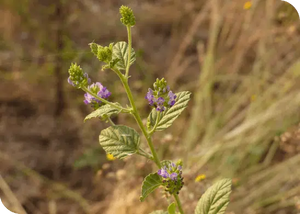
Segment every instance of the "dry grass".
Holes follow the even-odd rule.
[[[142,97],[154,78],[165,76],[173,88],[193,91],[193,97],[188,109],[165,134],[159,133],[155,135],[155,142],[161,157],[169,159],[184,158],[186,187],[182,190],[181,195],[187,213],[191,213],[199,197],[212,182],[221,177],[232,177],[234,182],[233,196],[227,213],[281,213],[290,214],[299,212],[300,196],[299,179],[300,149],[299,124],[300,120],[299,109],[300,104],[299,83],[300,67],[299,20],[295,19],[295,11],[287,4],[276,0],[254,1],[251,10],[243,10],[244,1],[237,0],[183,1],[172,0],[160,1],[132,1],[128,3],[136,11],[138,23],[133,31],[134,45],[140,56],[132,71],[135,75],[131,83],[136,95]],[[23,206],[28,213],[108,213],[128,213],[133,214],[148,213],[154,208],[164,208],[167,204],[165,199],[161,200],[159,191],[143,203],[138,202],[140,190],[138,184],[152,169],[150,164],[134,157],[124,162],[106,163],[105,156],[101,151],[82,171],[72,168],[73,163],[85,149],[97,145],[97,135],[104,126],[95,121],[83,125],[81,118],[90,111],[81,104],[82,94],[67,87],[69,108],[62,119],[54,119],[50,115],[53,104],[53,81],[51,77],[53,58],[57,53],[38,45],[39,33],[45,38],[50,30],[39,23],[35,26],[20,22],[20,17],[8,2],[1,16],[7,17],[0,24],[3,28],[5,43],[0,45],[0,76],[4,78],[0,82],[1,152],[0,157],[4,162],[1,167],[2,183],[13,188],[5,188],[6,195],[17,208]],[[60,54],[65,55],[76,53],[72,60],[79,62],[95,78],[101,79],[122,102],[126,102],[116,79],[109,73],[95,73],[100,67],[97,61],[90,58],[86,44],[93,40],[105,44],[117,39],[126,39],[124,29],[116,27],[119,18],[114,15],[120,6],[118,1],[102,1],[85,0],[76,2],[69,7],[70,15],[68,22],[69,42],[76,44]],[[206,182],[194,183],[195,175],[203,173],[207,175]],[[144,101],[139,99],[138,104],[145,118],[148,110]],[[31,4],[32,18],[43,17],[42,13],[35,12],[35,8]],[[118,123],[132,123],[122,114],[118,119]],[[23,193],[29,185],[34,186],[27,196]],[[21,33],[28,36],[25,41],[20,38]],[[65,61],[66,70],[70,61],[68,56]],[[16,90],[6,92],[12,84]],[[19,157],[15,163],[9,156]],[[40,19],[47,22],[47,16]],[[182,130],[182,124],[186,124],[186,128]]]

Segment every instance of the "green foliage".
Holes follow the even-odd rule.
[[[139,148],[140,141],[140,137],[138,133],[133,129],[129,127],[120,125],[115,125],[117,126],[112,126],[108,128],[101,131],[99,138],[100,144],[107,153],[111,154],[115,157],[120,159],[124,158],[129,155],[131,155],[137,152]]]
[[[113,47],[113,54],[112,56],[113,60],[119,59],[115,65],[119,70],[126,70],[126,69],[128,62],[128,45],[126,42],[122,41],[123,42],[117,42]],[[131,65],[135,62],[136,58],[134,49],[132,47],[131,51],[130,64]]]
[[[89,119],[95,118],[99,118],[104,121],[105,121],[114,114],[117,114],[121,111],[115,108],[110,105],[107,104],[100,107],[85,117],[84,122]],[[121,107],[122,106],[118,103],[113,103],[115,104]]]
[[[161,185],[162,185],[162,181],[160,177],[157,173],[152,173],[145,177],[145,178],[142,185],[142,196],[140,197],[140,201],[144,201],[146,197]]]
[[[177,95],[176,102],[173,106],[163,112],[160,113],[155,110],[157,109],[153,109],[148,117],[147,124],[148,130],[152,130],[155,125],[157,121],[159,123],[156,127],[155,131],[161,131],[171,126],[174,121],[183,111],[187,106],[191,93],[187,91],[183,91],[185,92],[180,92],[175,95]]]
[[[168,206],[168,214],[176,214],[176,205],[174,202],[172,203]]]
[[[223,214],[225,211],[229,202],[229,198],[231,191],[231,187],[232,183],[230,179],[224,179],[220,181],[219,181],[212,186],[203,194],[201,198],[198,202],[195,212],[195,214]]]
[[[122,5],[119,10],[120,14],[121,14],[122,18],[120,19],[122,23],[126,26],[134,26],[135,24],[135,17],[131,8]]]

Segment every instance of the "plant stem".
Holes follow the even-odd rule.
[[[125,88],[130,103],[132,108],[132,113],[140,128],[146,138],[147,142],[152,154],[153,158],[153,160],[159,168],[161,168],[161,164],[157,154],[153,145],[151,135],[147,132],[145,127],[142,122],[141,118],[138,112],[133,98],[132,93],[129,87],[128,83],[128,79],[122,75],[122,76],[117,75],[120,77],[123,84]],[[174,194],[174,197],[176,201],[178,208],[181,214],[184,214],[180,200],[177,194]]]
[[[132,93],[128,84],[128,78],[121,73],[118,69],[114,68],[115,69],[112,69],[118,76],[120,79],[124,87],[128,97],[130,104],[132,108],[132,111],[130,112],[134,117],[139,127],[143,133],[147,141],[149,147],[151,151],[153,158],[150,158],[154,161],[158,168],[161,168],[161,164],[157,154],[154,147],[150,133],[148,133],[145,127],[142,122],[141,118],[137,110]],[[180,200],[177,194],[174,194],[174,197],[176,201],[178,208],[181,214],[184,214]]]
[[[132,113],[134,117],[145,137],[147,141],[149,147],[153,156],[153,159],[156,164],[159,167],[157,168],[161,168],[161,164],[157,154],[153,145],[151,137],[146,130],[145,126],[143,124],[140,116],[137,110],[132,93],[129,87],[128,83],[128,79],[125,77],[121,76],[121,80],[123,84],[125,89],[130,103],[132,108]]]
[[[113,126],[115,126],[115,124],[111,119],[109,116],[108,119],[109,123]]]
[[[184,214],[184,211],[183,211],[181,203],[179,198],[177,194],[175,194],[173,195],[176,202],[179,210],[181,214]]]
[[[155,124],[151,131],[148,132],[148,133],[151,137],[152,135],[156,129],[158,125],[159,122],[160,112],[158,112],[157,115]]]
[[[131,55],[132,44],[131,31],[131,27],[129,26],[127,26],[128,40],[128,57],[125,76],[127,79],[128,77],[130,65]]]
[[[82,90],[88,93],[97,99],[106,104],[110,105],[115,108],[122,111],[124,113],[129,113],[130,111],[129,109],[121,107],[102,98],[100,97],[95,93],[94,93],[87,88],[85,87],[81,87]]]

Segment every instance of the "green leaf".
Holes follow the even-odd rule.
[[[142,196],[140,197],[140,201],[144,201],[146,197],[162,184],[162,181],[160,177],[157,173],[152,173],[145,177],[145,178],[142,185]]]
[[[176,214],[176,205],[173,201],[173,203],[169,205],[168,210],[168,214]]]
[[[195,212],[195,214],[222,214],[224,213],[229,202],[229,196],[231,192],[231,185],[232,183],[230,179],[224,179],[220,181],[219,181],[208,189],[202,196],[198,202]]]
[[[120,60],[116,63],[116,67],[120,70],[126,70],[126,69],[128,62],[128,44],[125,42],[117,42],[113,47],[113,53],[112,58],[113,60],[118,59]],[[130,65],[132,65],[136,59],[135,52],[133,48],[132,47],[131,54]]]
[[[151,214],[168,214],[168,212],[162,210],[158,210],[156,211],[149,213]]]
[[[121,111],[115,108],[110,105],[107,104],[100,107],[96,110],[92,112],[88,115],[85,117],[84,122],[89,119],[96,118],[100,117],[102,120],[106,120],[107,118],[112,116],[113,114],[117,114]],[[114,103],[120,106],[121,108],[121,105],[117,103]]]
[[[148,130],[152,130],[155,125],[157,117],[158,117],[158,124],[155,130],[157,131],[161,131],[171,126],[174,121],[182,112],[187,106],[191,93],[187,91],[182,92],[176,93],[177,96],[175,105],[170,108],[166,109],[164,112],[158,113],[155,108],[153,109],[148,117],[147,124]]]
[[[129,155],[131,155],[137,152],[139,148],[140,141],[140,137],[138,133],[133,129],[129,127],[125,126],[118,125],[116,126],[112,126],[108,128],[101,131],[99,138],[100,144],[107,153],[111,154],[115,157],[121,159]]]

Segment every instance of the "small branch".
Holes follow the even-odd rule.
[[[113,126],[115,126],[115,124],[111,119],[109,116],[108,119],[109,123]]]
[[[121,107],[104,99],[100,97],[96,94],[91,91],[87,88],[85,87],[81,87],[82,90],[91,95],[97,99],[101,101],[106,104],[110,105],[115,108],[119,110],[124,113],[128,113],[132,110],[125,108]]]
[[[154,126],[150,132],[149,133],[150,137],[156,129],[158,125],[159,122],[160,112],[158,112],[157,115],[156,121]]]
[[[138,149],[140,150],[136,153],[147,158],[151,160],[155,160],[153,158],[153,156],[152,156],[141,148]]]

